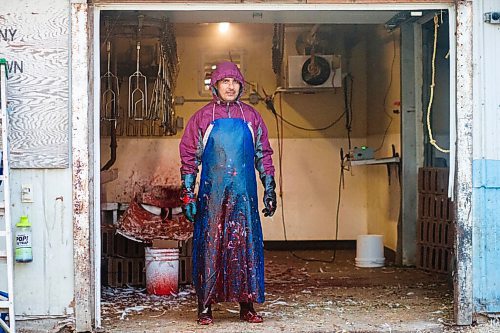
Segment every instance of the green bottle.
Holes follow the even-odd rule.
[[[31,225],[29,221],[27,216],[21,216],[19,221],[16,225],[16,231],[15,235],[16,237],[15,258],[16,262],[25,263],[33,261],[32,248],[32,240]]]

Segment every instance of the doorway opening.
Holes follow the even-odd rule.
[[[444,308],[425,309],[436,313],[435,321],[450,314],[447,274],[451,271],[454,209],[448,199],[448,167],[454,164],[447,153],[436,149],[432,143],[449,148],[452,89],[448,10],[410,8],[375,10],[243,10],[230,12],[221,10],[152,10],[139,6],[127,10],[103,7],[99,12],[99,106],[98,111],[101,177],[99,224],[101,273],[96,283],[97,289],[104,285],[104,299],[137,299],[150,307],[140,290],[146,286],[144,252],[147,247],[180,247],[179,280],[183,285],[190,285],[190,241],[184,234],[189,227],[183,224],[177,189],[180,183],[178,147],[184,126],[192,114],[212,99],[207,83],[214,65],[221,60],[230,60],[237,63],[247,81],[242,99],[260,112],[269,130],[278,180],[279,209],[270,223],[262,219],[271,290],[269,314],[274,307],[322,308],[324,316],[335,307],[359,306],[358,310],[388,303],[388,311],[405,311],[418,306],[410,300],[412,296],[443,299]],[[356,261],[356,238],[361,235],[383,235],[383,267],[364,269]],[[132,206],[151,217],[151,221],[178,221],[179,228],[170,229],[156,239],[159,231],[133,224]],[[401,279],[410,284],[394,292],[395,298],[381,303],[359,301],[373,286],[401,286]],[[279,291],[289,287],[290,280],[299,285],[289,291],[303,296],[325,292],[323,298],[294,303],[294,297],[280,298]],[[184,288],[177,306],[190,305],[192,300],[189,287]],[[331,288],[350,290],[340,300],[325,291]],[[115,298],[115,288],[134,286],[140,289],[124,290]],[[263,101],[272,96],[274,110]],[[96,318],[100,322],[100,307],[97,299]],[[220,312],[230,313],[233,309],[229,306]],[[129,316],[129,312],[124,308],[120,316]],[[105,319],[113,321],[104,310]],[[299,311],[289,316],[306,314]],[[311,61],[317,68],[310,70]]]

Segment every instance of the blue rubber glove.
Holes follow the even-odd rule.
[[[273,216],[276,210],[277,204],[275,188],[276,188],[276,184],[274,178],[274,176],[270,175],[263,174],[260,178],[264,187],[264,195],[263,200],[265,208],[262,211],[265,217],[269,217]]]
[[[194,222],[197,210],[196,205],[196,197],[194,191],[196,178],[196,174],[187,174],[181,176],[182,184],[182,195],[181,199],[183,203],[183,212],[186,217],[190,222]]]

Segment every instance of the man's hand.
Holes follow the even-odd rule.
[[[265,209],[261,210],[265,217],[269,217],[273,216],[276,210],[277,204],[275,189],[276,186],[274,178],[272,175],[267,175],[263,174],[265,175],[261,175],[261,180],[264,186],[264,195],[263,200]]]
[[[262,211],[263,212],[265,217],[270,217],[274,215],[276,208],[276,199],[269,199],[264,201],[265,207]]]
[[[194,191],[196,176],[196,174],[187,174],[181,176],[182,182],[182,195],[181,199],[183,204],[183,212],[186,217],[190,222],[194,222],[195,220],[197,210],[196,205],[196,199]]]
[[[183,208],[183,212],[186,217],[189,221],[194,223],[197,210],[196,207],[196,203],[194,202],[189,202],[189,203],[184,205]]]

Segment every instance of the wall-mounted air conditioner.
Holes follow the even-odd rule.
[[[341,68],[341,55],[303,55],[298,56],[288,56],[287,74],[287,78],[286,82],[287,88],[326,88],[341,87],[342,85]]]

